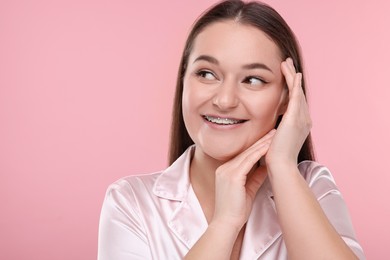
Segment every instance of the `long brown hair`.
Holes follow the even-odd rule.
[[[198,34],[209,25],[215,22],[223,20],[234,20],[239,23],[254,26],[268,35],[280,49],[284,59],[291,57],[298,72],[303,72],[303,67],[299,44],[294,34],[288,25],[284,20],[272,7],[260,2],[253,2],[245,3],[240,0],[227,0],[219,3],[209,9],[198,18],[193,27],[187,39],[180,63],[177,79],[175,96],[173,105],[169,157],[169,163],[171,164],[190,146],[195,143],[190,137],[185,126],[182,113],[182,104],[183,80],[186,70],[189,56],[192,50],[194,41]],[[298,157],[298,162],[305,160],[314,160],[314,155],[311,135],[309,134],[300,151]],[[302,82],[302,89],[306,95],[305,82],[303,77]],[[278,118],[275,128],[281,123],[282,115]]]

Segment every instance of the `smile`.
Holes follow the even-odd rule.
[[[214,123],[220,125],[230,125],[243,123],[248,120],[243,120],[228,118],[215,117],[206,115],[204,115],[203,118],[212,123]]]

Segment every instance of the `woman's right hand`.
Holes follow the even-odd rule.
[[[217,168],[215,180],[215,208],[214,215],[209,226],[215,225],[236,228],[238,233],[247,221],[251,211],[253,202],[257,192],[263,183],[267,175],[266,167],[262,165],[258,165],[259,160],[267,153],[270,144],[275,133],[275,129],[271,131],[243,152],[224,164]]]

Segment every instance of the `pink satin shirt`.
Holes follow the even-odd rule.
[[[102,208],[99,229],[98,260],[143,260],[147,259],[168,260],[183,259],[189,250],[205,231],[208,224],[190,182],[189,175],[190,161],[196,146],[192,146],[174,163],[164,171],[150,174],[126,177],[115,182],[108,188]],[[240,258],[244,260],[259,259],[287,259],[287,252],[283,239],[276,212],[270,184],[267,179],[258,192],[256,196],[250,216],[247,223]],[[356,238],[346,205],[328,169],[312,161],[304,161],[299,164],[300,171],[308,183],[330,221],[344,240],[360,259],[365,259],[363,251]]]

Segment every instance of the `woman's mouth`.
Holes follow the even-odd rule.
[[[231,125],[243,123],[247,121],[247,120],[236,119],[232,118],[218,117],[206,115],[203,115],[203,118],[208,121],[212,123],[214,123],[220,125]]]

